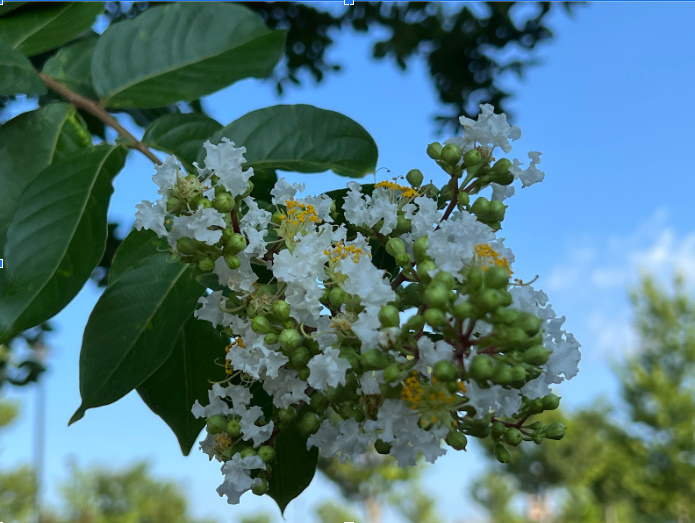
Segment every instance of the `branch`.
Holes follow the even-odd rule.
[[[83,109],[117,131],[119,135],[131,142],[133,147],[139,151],[156,164],[161,165],[162,163],[145,144],[138,140],[130,133],[110,114],[103,108],[94,101],[83,96],[73,91],[53,78],[40,71],[39,76],[49,88],[62,96],[77,107]]]

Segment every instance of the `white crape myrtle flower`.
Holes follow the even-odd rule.
[[[338,271],[348,277],[342,285],[343,290],[349,294],[357,295],[365,306],[371,305],[380,307],[395,299],[395,293],[385,277],[385,271],[377,268],[373,265],[368,256],[360,256],[358,261],[355,261],[349,256],[342,261]]]
[[[399,466],[404,467],[414,466],[421,452],[427,462],[434,463],[438,457],[446,454],[446,449],[441,447],[441,441],[448,433],[448,428],[435,425],[428,431],[422,429],[419,425],[418,419],[414,415],[403,419],[399,425],[399,430],[395,439],[393,440],[390,455],[397,459]]]
[[[466,140],[470,143],[478,143],[482,145],[492,145],[493,147],[500,147],[505,153],[509,153],[512,148],[508,140],[518,140],[521,136],[521,131],[519,127],[509,125],[505,114],[494,114],[494,107],[489,104],[480,104],[481,111],[476,120],[462,116],[458,119],[463,127],[463,134]]]
[[[247,441],[252,439],[254,447],[257,447],[268,440],[271,436],[275,424],[271,421],[265,425],[261,426],[255,425],[263,415],[261,407],[257,406],[252,406],[240,413],[236,412],[241,415],[240,421],[240,425],[243,439]]]
[[[491,200],[496,200],[503,201],[511,197],[515,194],[515,189],[513,186],[509,185],[506,186],[495,183],[491,183],[492,191]]]
[[[251,392],[245,387],[231,384],[225,387],[216,382],[208,392],[209,404],[204,407],[196,400],[192,408],[193,415],[197,418],[207,418],[219,414],[224,415],[245,410],[251,402]],[[225,399],[231,400],[233,406],[231,409]]]
[[[476,417],[483,417],[492,411],[499,416],[507,417],[511,416],[519,410],[522,400],[521,394],[515,389],[507,389],[500,385],[493,384],[488,388],[484,389],[478,386],[473,379],[466,384],[466,396],[470,399],[469,404],[476,409]],[[466,364],[470,364],[470,359],[466,359]]]
[[[158,237],[162,238],[167,237],[169,233],[166,229],[165,222],[167,214],[165,199],[160,199],[155,203],[145,200],[136,205],[137,210],[134,228],[139,231],[143,229],[151,230],[156,233]]]
[[[197,303],[202,305],[202,307],[194,311],[194,315],[197,319],[210,322],[216,328],[218,325],[227,326],[231,324],[233,316],[223,310],[226,306],[227,300],[223,295],[223,291],[219,290],[213,292],[207,296],[203,296],[198,299]]]
[[[280,352],[269,348],[261,337],[253,337],[250,335],[242,336],[245,347],[238,345],[231,347],[227,354],[226,359],[230,361],[231,365],[235,370],[239,370],[251,376],[256,379],[260,379],[262,373],[270,377],[277,377],[280,368],[288,362],[289,358]]]
[[[260,479],[255,479],[251,478],[250,471],[259,469],[265,470],[265,464],[259,456],[249,456],[242,458],[240,454],[235,454],[232,458],[223,464],[221,470],[225,477],[224,481],[216,490],[221,497],[226,495],[228,504],[238,504],[243,493],[251,489],[255,484],[260,483]]]
[[[246,253],[241,252],[237,255],[240,261],[240,267],[236,270],[230,269],[224,260],[224,257],[219,257],[215,262],[213,273],[218,276],[218,283],[227,287],[236,292],[252,292],[254,288],[254,284],[258,280],[258,276],[253,272],[250,262],[251,257]]]
[[[418,361],[414,368],[424,374],[429,375],[430,373],[428,368],[433,367],[439,361],[445,361],[454,362],[454,347],[444,340],[440,340],[433,342],[430,338],[423,336],[417,341],[418,353]]]
[[[219,177],[219,184],[235,197],[244,194],[248,188],[248,182],[253,175],[253,169],[242,170],[242,166],[245,161],[243,156],[247,150],[244,146],[236,148],[235,143],[224,137],[218,145],[214,145],[207,141],[203,144],[207,154],[205,161],[205,169],[202,169],[195,164],[201,177],[206,178],[213,174]]]
[[[307,449],[314,447],[319,448],[321,457],[327,458],[339,455],[339,461],[342,463],[346,462],[350,457],[357,455],[364,454],[371,439],[368,435],[362,432],[360,426],[354,419],[350,418],[335,425],[329,420],[324,420],[321,424],[319,430],[307,439]]]
[[[270,192],[272,198],[271,202],[275,205],[284,205],[286,201],[293,200],[296,194],[305,190],[305,184],[295,183],[289,184],[285,178],[281,178],[275,183],[274,187]]]
[[[304,402],[308,403],[310,399],[306,392],[308,383],[298,378],[298,372],[290,369],[280,368],[276,377],[263,376],[263,388],[272,398],[273,404],[279,408],[286,408],[299,403]]]
[[[380,394],[380,384],[385,383],[383,376],[383,371],[379,370],[380,371],[368,371],[363,374],[360,379],[360,388],[357,390],[362,394]]]
[[[544,180],[545,173],[536,167],[541,163],[540,157],[542,153],[536,151],[532,151],[527,154],[531,160],[529,167],[523,171],[521,168],[521,162],[517,159],[513,159],[513,164],[508,171],[513,175],[515,179],[520,179],[522,182],[522,187],[527,187]]]
[[[453,213],[449,219],[441,223],[439,229],[428,233],[428,253],[435,262],[439,270],[449,272],[458,279],[462,278],[458,271],[469,264],[475,253],[474,246],[492,242],[494,238],[494,233],[490,227],[478,221],[476,217],[466,211]]]
[[[206,208],[200,207],[191,215],[174,216],[173,225],[168,237],[169,244],[172,248],[176,248],[176,240],[186,237],[191,238],[205,243],[209,245],[213,245],[220,241],[222,234],[222,229],[210,229],[210,227],[225,228],[224,214],[212,208]]]
[[[266,246],[265,237],[267,229],[272,217],[271,213],[265,210],[260,208],[255,200],[249,196],[243,200],[249,208],[239,221],[241,233],[248,239],[248,244],[243,252],[255,256],[262,257],[266,252]]]
[[[180,167],[175,157],[173,156],[168,156],[162,165],[155,165],[156,174],[152,178],[154,182],[159,188],[158,193],[165,198],[169,196],[170,191],[176,187],[178,179],[186,176],[186,172]]]
[[[327,348],[324,352],[313,357],[307,365],[310,371],[309,377],[307,381],[310,386],[317,390],[326,391],[330,387],[335,387],[346,383],[346,379],[345,375],[347,370],[351,368],[350,364],[347,360],[340,357],[340,353],[337,349],[331,348]]]
[[[397,223],[398,202],[394,201],[393,193],[389,188],[383,187],[379,187],[374,190],[371,196],[367,195],[361,193],[362,186],[356,182],[349,182],[347,185],[350,190],[345,198],[343,207],[346,220],[354,225],[372,227],[381,220],[384,219],[383,223],[378,232],[382,234],[388,234],[392,232]]]

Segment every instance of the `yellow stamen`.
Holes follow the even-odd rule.
[[[486,271],[490,265],[496,265],[505,268],[510,276],[513,274],[506,257],[500,258],[498,253],[488,244],[479,244],[474,246],[475,253],[478,257],[485,265],[482,266],[482,270]],[[481,260],[484,258],[488,258],[490,260]]]
[[[401,191],[403,197],[410,198],[418,196],[417,191],[412,188],[400,185],[393,182],[387,181],[376,183],[374,188],[385,187],[394,191]]]

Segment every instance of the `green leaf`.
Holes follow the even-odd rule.
[[[39,173],[55,160],[59,160],[91,145],[91,137],[72,105],[61,103],[55,103],[20,115],[0,126],[0,256],[4,253],[4,246],[8,226],[20,203],[20,196],[27,186],[36,178]],[[0,270],[0,282],[4,273]]]
[[[123,166],[127,152],[122,147],[102,145],[79,152],[46,168],[20,196],[20,203],[7,231],[7,242],[5,248],[6,276],[0,283],[0,294],[4,297],[0,303],[0,340],[8,339],[15,333],[40,324],[61,310],[77,294],[101,259],[105,249],[107,232],[107,208],[113,189],[111,181]]]
[[[111,108],[134,107],[159,107],[179,101],[190,101],[211,93],[247,77],[268,77],[282,55],[286,32],[267,29],[259,16],[247,8],[226,3],[194,3],[174,3],[151,8],[133,19],[120,22],[109,27],[99,39],[92,62],[92,76],[102,104]]]
[[[161,255],[169,251],[168,244],[164,238],[160,238],[152,231],[143,229],[142,231],[133,230],[128,234],[119,247],[116,253],[110,268],[108,285],[112,286],[120,277],[124,273],[129,269],[134,268],[146,262],[149,256]]]
[[[20,93],[33,94],[37,94],[41,95],[47,92],[46,86],[39,76],[27,57],[1,42],[0,43],[0,95],[12,95]]]
[[[177,156],[187,169],[192,171],[194,162],[203,147],[203,143],[222,127],[220,123],[203,114],[195,113],[187,114],[171,114],[160,117],[147,127],[142,140],[148,146]]]
[[[91,314],[85,329],[80,357],[80,389],[82,403],[71,419],[72,423],[82,418],[87,409],[106,405],[114,402],[145,382],[170,356],[179,333],[202,293],[202,288],[193,280],[193,268],[179,262],[171,262],[165,254],[149,256],[138,265],[126,271],[107,287]]]
[[[28,3],[29,2],[6,2],[0,6],[0,16],[6,15]]]
[[[91,99],[97,98],[92,82],[91,71],[91,65],[92,57],[98,36],[94,35],[62,48],[44,64],[43,72],[59,81],[67,87],[81,95]]]
[[[13,14],[0,18],[0,41],[4,42],[25,55],[30,56],[58,47],[70,41],[89,29],[95,21],[97,16],[104,12],[104,4],[100,2],[71,2],[67,3],[38,3]]]
[[[316,446],[307,451],[307,437],[300,432],[296,425],[292,425],[281,430],[277,435],[275,439],[276,460],[272,463],[272,474],[269,480],[269,486],[268,495],[274,499],[283,513],[288,503],[304,491],[313,479],[317,465],[319,452]]]
[[[174,345],[173,352],[161,367],[137,388],[137,392],[152,411],[163,419],[176,435],[184,455],[188,455],[205,423],[205,419],[196,419],[190,411],[196,400],[206,405],[208,401],[208,391],[212,382],[221,382],[226,376],[224,367],[221,363],[225,357],[225,343],[209,322],[199,320],[191,316],[186,322]]]
[[[331,170],[342,176],[359,177],[375,171],[378,153],[377,147],[373,139],[363,127],[345,115],[308,105],[277,105],[248,113],[225,127],[213,136],[210,142],[218,144],[224,136],[247,149],[245,156],[248,166],[258,169],[273,169],[306,173],[313,173]],[[205,156],[203,151],[198,158],[201,163]]]

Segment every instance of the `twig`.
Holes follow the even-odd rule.
[[[145,144],[138,140],[121,125],[117,120],[95,101],[87,98],[73,91],[53,78],[40,71],[39,76],[50,89],[61,95],[77,107],[83,109],[117,131],[119,135],[131,142],[131,146],[139,151],[156,164],[161,165],[162,163]]]

